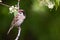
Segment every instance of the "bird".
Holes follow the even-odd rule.
[[[12,21],[11,26],[7,33],[8,35],[9,33],[13,28],[13,27],[17,26],[15,27],[20,27],[26,17],[27,16],[23,14],[25,14],[24,11],[25,10],[20,9],[19,5],[20,6],[19,4],[20,0],[18,0],[18,5],[17,3],[18,11],[17,9],[18,13],[16,15],[16,17],[15,15]]]
[[[21,25],[26,17],[24,14],[24,10],[20,9],[19,8],[17,15],[16,13],[16,17],[15,15],[12,21],[11,26],[7,33],[8,35],[9,33],[13,28],[13,27],[17,26],[16,27],[22,26]]]

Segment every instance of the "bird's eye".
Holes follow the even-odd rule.
[[[23,14],[23,12],[20,12],[20,14]]]

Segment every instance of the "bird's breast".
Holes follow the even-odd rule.
[[[18,20],[15,24],[15,26],[18,26],[22,24],[23,20]]]

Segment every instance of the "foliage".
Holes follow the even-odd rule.
[[[55,3],[55,7],[54,5],[53,9],[47,8],[49,7],[42,5],[44,6],[40,6],[43,4],[39,5],[40,0],[39,1],[37,0],[21,0],[20,4],[20,8],[24,10],[26,14],[26,18],[22,25],[21,26],[22,29],[20,39],[18,40],[60,40],[60,0],[52,0],[54,1],[50,0]],[[9,14],[9,8],[5,6],[1,5],[0,6],[0,40],[10,40],[8,39],[13,40],[14,40],[16,36],[17,32],[16,30],[18,29],[14,28],[9,35],[6,35],[8,30],[10,26],[10,24],[13,18],[13,14]],[[2,0],[3,2],[4,3],[10,5],[15,5],[17,2],[17,0]]]

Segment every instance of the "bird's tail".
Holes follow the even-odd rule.
[[[11,26],[7,33],[8,34],[9,34],[11,30],[12,30],[14,26]]]

